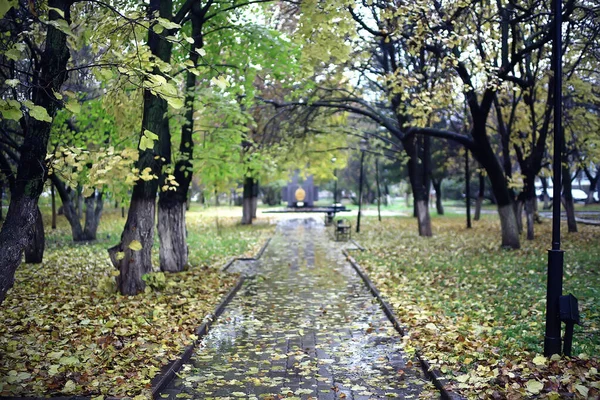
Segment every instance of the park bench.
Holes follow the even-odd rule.
[[[336,241],[340,241],[344,240],[345,241],[350,240],[351,236],[351,226],[349,222],[345,220],[341,219],[340,219],[336,221],[335,230],[335,239]]]
[[[335,218],[335,213],[332,211],[328,211],[325,216],[325,226],[329,226],[333,224],[334,216]]]

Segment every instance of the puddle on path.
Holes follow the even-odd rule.
[[[393,398],[440,398],[418,367],[407,366],[402,355],[401,339],[360,278],[345,260],[337,244],[329,239],[322,224],[311,219],[283,221],[260,261],[252,266],[252,278],[248,279],[175,380],[165,390],[161,396],[165,398],[226,399],[335,399],[358,400]]]

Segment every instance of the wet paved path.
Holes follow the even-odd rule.
[[[360,278],[343,257],[338,244],[330,240],[322,224],[312,220],[294,220],[281,223],[260,262],[253,269],[255,276],[247,280],[187,364],[160,396],[164,398],[229,399],[335,399],[358,400],[393,398],[440,398],[426,380],[421,370],[406,363],[402,355],[401,339]]]

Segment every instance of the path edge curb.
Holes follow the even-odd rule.
[[[244,283],[246,278],[242,274],[235,285],[225,296],[215,309],[195,331],[195,333],[198,337],[193,344],[187,346],[179,358],[164,366],[159,374],[152,379],[152,387],[151,392],[153,399],[158,399],[159,394],[171,381],[182,366],[185,363],[189,360],[193,352],[201,341],[208,333],[212,325],[222,313],[225,308],[237,293]]]
[[[382,297],[379,291],[372,282],[353,257],[349,253],[345,248],[341,250],[347,260],[363,281],[373,295],[378,301],[384,312],[398,333],[403,336],[407,333],[407,328],[401,324],[390,306]],[[439,391],[442,399],[447,400],[464,400],[465,398],[447,389],[441,380],[445,380],[442,373],[436,369],[432,369],[429,363],[422,356],[420,352],[416,352],[420,365],[427,377],[432,381],[434,385]]]
[[[235,261],[256,261],[260,259],[268,246],[272,238],[273,237],[269,237],[262,246],[256,256],[252,257],[233,257],[221,268],[221,272],[227,272],[227,271]]]

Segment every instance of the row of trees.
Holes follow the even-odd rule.
[[[442,2],[434,0],[409,4],[380,1],[351,1],[322,4],[329,17],[339,20],[338,40],[329,41],[331,53],[344,41],[352,51],[337,66],[351,75],[355,85],[350,89],[324,84],[314,89],[312,106],[347,110],[376,124],[376,128],[364,133],[380,140],[389,150],[402,151],[406,160],[415,203],[420,235],[431,236],[431,225],[427,204],[432,171],[432,137],[453,141],[471,153],[490,182],[497,203],[502,229],[502,247],[519,248],[520,216],[523,206],[526,210],[529,240],[533,238],[533,218],[535,206],[535,177],[548,177],[548,167],[552,152],[548,145],[554,131],[552,121],[552,87],[554,79],[550,66],[553,29],[550,1],[476,1]],[[566,145],[563,151],[565,183],[564,198],[567,211],[573,215],[570,181],[572,168],[585,169],[593,181],[599,160],[598,65],[599,10],[592,2],[574,0],[563,3],[565,113],[564,117]],[[324,30],[323,26],[312,26],[303,34],[309,43]],[[299,102],[275,103],[279,107],[298,107]],[[574,218],[569,218],[569,231],[576,230]],[[318,62],[322,50],[313,56]]]
[[[527,211],[528,237],[533,237],[534,179],[545,175],[551,153],[547,145],[553,133],[550,58],[552,25],[549,0],[517,0],[440,2],[436,0],[407,4],[379,0],[309,1],[294,2],[259,0],[152,0],[146,5],[122,0],[50,0],[36,3],[14,0],[0,8],[0,72],[2,76],[0,104],[0,173],[10,192],[10,206],[0,236],[0,302],[9,290],[23,253],[43,231],[37,201],[48,179],[60,197],[75,240],[93,240],[106,198],[130,206],[120,242],[109,249],[110,260],[119,271],[118,286],[123,294],[136,294],[144,289],[143,275],[152,271],[151,254],[157,213],[161,271],[180,272],[187,263],[185,207],[194,173],[205,187],[223,191],[244,181],[243,223],[251,223],[256,206],[257,180],[279,179],[302,165],[321,178],[331,178],[333,170],[344,166],[347,158],[338,151],[357,147],[361,138],[371,142],[371,151],[393,160],[396,169],[406,168],[412,190],[420,235],[430,236],[429,187],[438,189],[451,167],[449,161],[467,149],[478,162],[482,182],[486,176],[499,209],[503,247],[519,248],[520,209]],[[565,69],[565,176],[573,168],[581,168],[594,180],[598,180],[600,122],[598,113],[599,9],[585,0],[564,3]],[[86,219],[82,227],[77,211],[81,202],[86,202]],[[570,187],[565,186],[565,200],[569,210]]]
[[[0,71],[2,75],[0,162],[2,179],[10,190],[10,206],[0,234],[0,302],[5,297],[25,249],[37,247],[39,256],[28,261],[41,261],[43,227],[37,203],[47,181],[62,199],[64,213],[71,226],[74,240],[94,240],[105,199],[128,205],[127,220],[119,243],[109,249],[110,260],[119,271],[118,286],[122,294],[134,294],[144,290],[143,275],[152,271],[151,251],[155,233],[155,215],[158,215],[161,271],[181,272],[187,263],[185,207],[193,174],[198,174],[203,186],[223,190],[245,179],[249,187],[243,221],[251,224],[257,178],[276,179],[286,174],[280,165],[308,163],[311,154],[296,154],[293,160],[291,148],[304,142],[308,125],[319,119],[337,125],[341,118],[324,115],[279,113],[257,102],[257,94],[281,99],[291,94],[293,84],[307,73],[301,70],[301,50],[293,40],[294,26],[286,25],[287,6],[275,2],[231,0],[227,2],[151,0],[147,5],[122,1],[51,1],[34,3],[14,1],[0,9],[1,24]],[[80,223],[80,202],[86,205],[85,224]],[[318,169],[318,159],[311,163]]]

